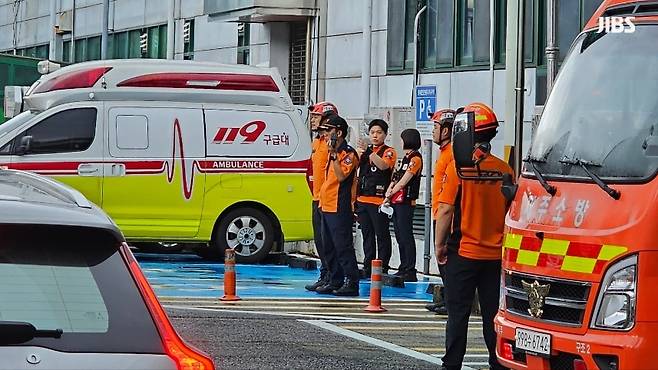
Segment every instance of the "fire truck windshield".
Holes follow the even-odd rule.
[[[578,37],[562,66],[559,76],[546,105],[531,148],[529,158],[537,161],[542,174],[549,178],[577,178],[590,179],[581,166],[573,165],[572,160],[576,158],[592,165],[590,170],[605,181],[642,181],[653,176],[658,169],[658,42],[658,25],[637,25],[635,33],[584,33]]]

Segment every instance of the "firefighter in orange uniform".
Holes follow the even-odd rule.
[[[346,138],[348,131],[348,124],[341,116],[331,115],[325,124],[330,138],[329,143],[329,162],[326,169],[326,177],[320,192],[320,207],[322,211],[322,231],[325,254],[329,276],[329,283],[316,288],[316,292],[322,294],[333,294],[339,296],[359,296],[359,275],[353,243],[352,232],[354,204],[357,183],[356,176],[356,170],[359,164],[357,152],[347,144]]]
[[[329,157],[329,150],[327,142],[326,132],[321,125],[326,122],[329,116],[338,114],[338,109],[333,103],[327,102],[320,102],[309,107],[311,130],[316,134],[312,143],[312,157],[311,155],[312,167],[313,197],[312,210],[312,220],[315,246],[321,261],[320,274],[318,279],[315,283],[304,286],[308,291],[314,291],[320,286],[325,285],[328,281],[327,265],[324,253],[321,230],[322,223],[321,220],[322,213],[319,207],[320,191],[325,178],[325,172]]]
[[[391,181],[393,171],[397,158],[395,149],[384,144],[388,130],[388,125],[384,120],[376,119],[369,123],[369,136],[371,144],[367,144],[364,140],[360,139],[357,148],[360,157],[359,168],[359,183],[357,193],[356,211],[363,237],[364,262],[363,277],[368,279],[371,274],[371,262],[376,258],[382,260],[382,272],[387,274],[392,251],[391,236],[389,229],[389,219],[387,215],[378,211],[384,201],[386,192]]]
[[[448,109],[443,109],[434,113],[431,119],[434,123],[433,132],[433,142],[438,145],[440,150],[439,155],[435,163],[432,186],[432,215],[433,225],[435,228],[439,204],[439,195],[442,189],[446,168],[453,159],[451,140],[452,140],[452,126],[454,122],[455,111]],[[444,271],[444,265],[440,264],[438,266],[440,275],[442,278],[444,289],[441,290],[442,303],[438,304],[432,304],[426,305],[427,309],[436,313],[445,315],[447,312],[445,305],[446,300],[445,295],[445,287],[446,281]]]
[[[461,369],[466,350],[469,319],[476,290],[478,291],[483,324],[483,333],[489,353],[489,365],[492,370],[504,369],[496,359],[496,337],[493,320],[498,309],[501,272],[501,260],[504,225],[508,204],[501,191],[501,181],[484,181],[462,180],[458,177],[454,159],[447,167],[444,183],[439,198],[439,206],[437,214],[435,244],[437,261],[445,264],[445,275],[447,279],[447,308],[449,313],[446,329],[446,345],[445,354],[442,359],[444,369]],[[478,148],[486,148],[497,132],[498,121],[494,112],[483,103],[473,103],[464,108],[463,112],[475,112],[475,140]],[[502,174],[514,174],[508,164],[485,150],[484,157],[479,164],[480,169],[487,171],[496,171]]]

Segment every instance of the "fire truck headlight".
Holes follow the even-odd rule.
[[[595,318],[592,322],[592,328],[615,330],[628,330],[632,328],[635,322],[636,293],[637,279],[637,255],[634,255],[617,263],[609,268],[604,277],[594,311]]]

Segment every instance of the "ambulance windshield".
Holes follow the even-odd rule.
[[[589,179],[578,162],[586,163],[592,172],[607,181],[618,181],[622,180],[641,181],[653,176],[658,169],[658,41],[658,25],[638,25],[634,33],[585,33],[578,38],[561,68],[559,76],[546,105],[529,154],[530,159],[536,160],[541,172],[547,177],[573,177]]]

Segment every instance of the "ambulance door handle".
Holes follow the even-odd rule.
[[[78,175],[83,176],[100,176],[101,174],[100,169],[101,171],[101,169],[100,165],[87,163],[84,163],[79,165],[77,169]]]
[[[126,172],[126,168],[125,164],[120,164],[116,163],[111,165],[111,176],[118,176],[116,177],[124,176]]]

